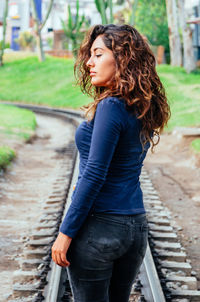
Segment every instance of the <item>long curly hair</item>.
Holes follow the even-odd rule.
[[[116,25],[111,24],[107,25],[95,25],[88,31],[80,47],[74,67],[74,71],[77,82],[80,86],[83,93],[93,97],[94,101],[87,105],[80,107],[85,111],[85,115],[88,120],[93,120],[97,105],[103,98],[110,96],[116,96],[124,99],[128,110],[133,112],[142,122],[142,127],[140,135],[143,148],[148,141],[151,143],[151,151],[157,145],[160,139],[160,134],[170,118],[170,110],[163,86],[156,71],[156,60],[148,44],[140,33],[133,27],[129,25]],[[112,50],[116,63],[116,71],[112,83],[109,87],[98,87],[91,84],[90,72],[89,68],[86,64],[90,57],[90,50],[94,41],[100,35],[102,35],[103,42],[108,49]]]

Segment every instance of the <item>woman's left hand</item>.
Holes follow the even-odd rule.
[[[52,258],[55,263],[61,266],[69,266],[70,264],[66,257],[67,252],[72,240],[72,238],[60,232],[57,237],[52,247]]]

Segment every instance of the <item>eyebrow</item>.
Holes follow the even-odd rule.
[[[96,51],[98,49],[104,50],[104,49],[100,47],[96,47],[93,51]],[[90,52],[91,54],[91,51]]]

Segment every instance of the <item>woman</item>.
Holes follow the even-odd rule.
[[[132,285],[138,272],[146,250],[148,229],[139,178],[144,159],[150,146],[154,147],[158,143],[159,138],[155,142],[154,137],[158,137],[170,117],[170,112],[163,87],[155,70],[155,59],[147,43],[134,27],[127,25],[111,25],[96,25],[88,33],[80,48],[75,67],[75,71],[82,91],[95,98],[92,103],[84,107],[88,121],[83,121],[77,129],[75,139],[80,155],[79,177],[72,198],[72,202],[63,222],[58,236],[52,247],[52,259],[59,265],[68,267],[70,283],[75,302],[128,302]]]

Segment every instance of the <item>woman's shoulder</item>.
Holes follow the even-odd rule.
[[[100,101],[100,102],[102,105],[107,103],[111,103],[123,105],[124,107],[125,103],[125,100],[122,98],[115,96],[109,96],[105,98]]]

